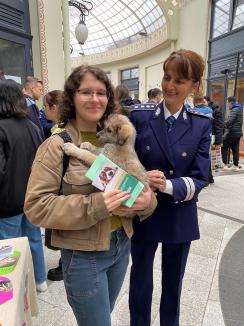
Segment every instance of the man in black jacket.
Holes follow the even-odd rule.
[[[227,98],[228,102],[228,106],[230,111],[226,122],[225,123],[225,129],[223,145],[222,150],[222,159],[224,164],[227,165],[227,161],[228,151],[229,147],[232,151],[233,157],[233,164],[232,171],[239,171],[239,147],[240,139],[243,135],[242,127],[243,125],[243,108],[236,100],[235,96],[231,96]]]

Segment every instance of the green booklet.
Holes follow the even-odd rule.
[[[107,191],[113,189],[119,189],[123,191],[130,191],[130,197],[122,203],[127,207],[131,207],[142,190],[143,190],[144,186],[141,182],[129,174],[101,153],[96,159],[88,171],[85,176],[92,180],[92,185],[96,187],[102,191]]]

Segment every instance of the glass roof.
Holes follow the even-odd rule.
[[[69,7],[70,18],[70,42],[73,49],[71,56],[75,57],[81,55],[89,55],[102,52],[129,44],[152,33],[162,26],[166,24],[166,20],[161,9],[158,5],[156,0],[92,0],[93,8],[90,12],[85,21],[88,29],[88,37],[84,45],[81,45],[77,42],[74,31],[79,21],[80,11],[76,8],[72,6]]]

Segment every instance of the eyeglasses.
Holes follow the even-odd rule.
[[[90,90],[85,90],[79,89],[75,91],[85,100],[89,100],[92,99],[95,94],[96,96],[96,97],[102,100],[108,99],[109,97],[109,93],[105,91],[99,91],[95,92]]]

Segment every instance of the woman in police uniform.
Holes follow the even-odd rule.
[[[199,232],[196,201],[198,194],[208,183],[210,135],[211,131],[211,122],[208,118],[186,109],[183,102],[190,93],[197,93],[201,85],[204,67],[204,61],[196,52],[185,50],[180,50],[171,54],[164,63],[164,75],[162,81],[162,88],[164,101],[154,108],[148,109],[138,105],[132,109],[130,117],[137,130],[136,148],[139,158],[147,170],[152,187],[157,193],[158,205],[151,217],[141,223],[134,222],[135,233],[133,237],[131,250],[132,258],[129,299],[131,319],[131,326],[150,326],[151,304],[153,285],[153,262],[158,243],[162,242],[162,291],[160,307],[160,326],[179,326],[180,297],[183,278],[191,241],[199,239]]]

